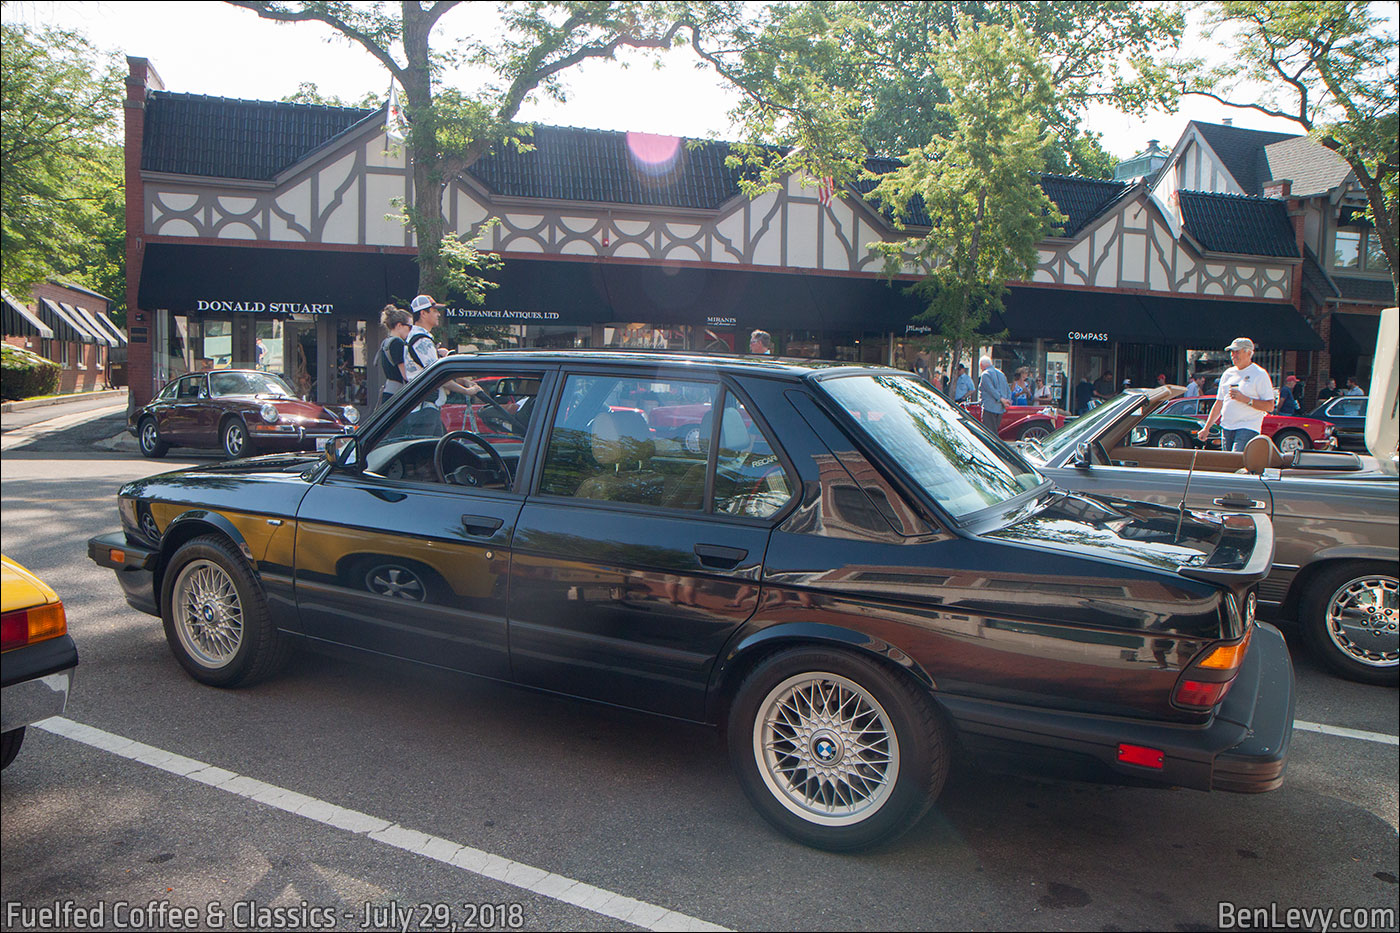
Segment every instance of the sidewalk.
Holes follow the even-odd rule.
[[[0,413],[7,413],[16,412],[79,401],[106,398],[114,399],[119,398],[125,400],[128,390],[124,388],[116,389],[74,393],[37,399],[4,402],[0,407]]]

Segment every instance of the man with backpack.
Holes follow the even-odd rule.
[[[409,382],[439,358],[448,355],[446,348],[438,348],[430,331],[439,325],[444,305],[437,303],[430,295],[417,295],[410,305],[415,320],[408,336],[404,353],[404,374]],[[481,388],[469,380],[447,382],[434,394],[430,394],[408,417],[405,422],[411,435],[441,436],[445,430],[442,422],[440,409],[446,398],[449,387],[468,395],[467,413],[469,429],[475,432],[478,428],[471,398],[481,393]]]

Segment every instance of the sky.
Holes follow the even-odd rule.
[[[211,0],[59,2],[55,0],[14,0],[4,5],[4,18],[79,30],[101,50],[149,59],[169,91],[274,101],[294,93],[302,82],[314,82],[323,93],[354,102],[370,91],[383,96],[388,90],[388,73],[367,52],[335,37],[330,28],[311,23],[281,24],[260,19],[254,13]],[[697,69],[695,55],[683,49],[669,53],[659,69],[640,53],[622,56],[619,62],[590,62],[570,74],[567,103],[537,97],[523,107],[519,118],[527,122],[694,137],[737,138],[728,114],[738,98],[709,68]],[[1191,119],[1218,123],[1230,118],[1237,127],[1301,133],[1296,124],[1250,111],[1228,108],[1203,97],[1185,98],[1177,114],[1157,114],[1136,120],[1102,107],[1089,112],[1088,127],[1102,133],[1105,149],[1123,159],[1144,150],[1150,138],[1170,149]],[[491,26],[495,4],[473,2],[448,13],[435,35],[435,48],[444,48],[453,40]],[[1202,47],[1198,25],[1187,34],[1186,51]],[[454,83],[466,90],[475,78],[463,72]]]

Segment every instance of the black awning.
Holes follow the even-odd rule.
[[[146,247],[138,293],[139,306],[150,310],[163,309],[178,313],[250,311],[264,313],[336,313],[374,316],[390,300],[405,306],[416,293],[418,272],[414,256],[386,253],[153,243]]]
[[[120,343],[105,330],[95,319],[91,312],[86,309],[67,302],[61,302],[59,306],[73,318],[81,322],[84,326],[94,337],[98,343],[111,347],[117,347]]]
[[[37,315],[7,292],[3,296],[3,334],[7,336],[53,338],[54,334],[53,329],[41,321]]]
[[[1292,304],[1280,303],[1146,296],[1139,299],[1164,333],[1171,335],[1170,343],[1198,349],[1222,348],[1239,336],[1248,336],[1262,350],[1314,350],[1323,348],[1323,342]]]
[[[1333,355],[1354,357],[1375,355],[1380,319],[1379,315],[1365,315],[1333,312],[1331,319],[1331,347]]]
[[[1004,307],[1000,317],[1012,340],[1040,338],[1066,342],[1072,340],[1165,344],[1178,343],[1167,335],[1134,295],[1038,288],[1027,286],[1012,286],[1004,300]]]

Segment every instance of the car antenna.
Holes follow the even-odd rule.
[[[1194,471],[1194,468],[1199,449],[1195,449],[1192,453],[1191,463],[1181,499],[1179,505],[1179,512],[1173,544],[1179,543],[1179,538],[1184,516],[1184,512],[1185,504]]]

